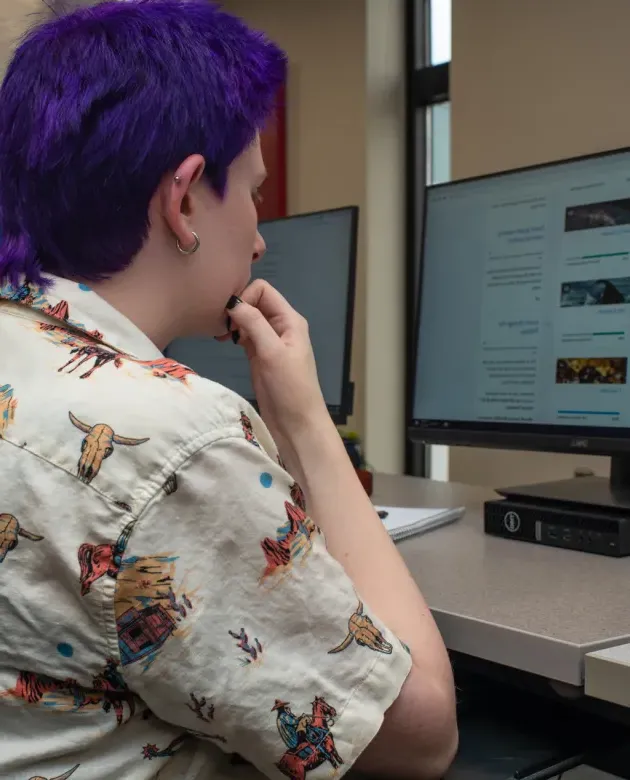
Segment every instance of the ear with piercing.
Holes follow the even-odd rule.
[[[176,246],[179,252],[184,255],[189,255],[193,254],[198,250],[200,245],[200,240],[197,232],[191,231],[194,241],[192,247],[188,248],[184,248],[180,243],[179,239],[176,240]],[[179,174],[174,176],[174,182],[179,185],[182,181],[182,178]]]

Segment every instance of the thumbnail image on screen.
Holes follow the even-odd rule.
[[[630,224],[630,198],[621,199],[573,206],[567,208],[565,214],[565,232],[612,227]]]
[[[630,277],[620,277],[609,279],[594,279],[566,282],[561,285],[561,307],[575,307],[591,305],[601,306],[606,305],[618,305],[630,302]]]
[[[557,360],[556,369],[556,384],[576,384],[599,385],[604,384],[625,385],[627,380],[627,358],[623,357],[617,358],[561,358]]]

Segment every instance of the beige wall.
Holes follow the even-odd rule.
[[[358,203],[362,210],[354,333],[352,372],[355,383],[355,413],[352,425],[363,433],[365,400],[364,386],[365,364],[365,207],[366,203],[365,136],[366,93],[365,84],[366,17],[364,0],[224,0],[223,8],[241,17],[251,25],[264,31],[286,50],[289,60],[289,77],[287,89],[288,205],[290,214]]]
[[[476,0],[453,0],[453,50],[451,72],[452,124],[452,175],[459,178],[630,145],[630,102],[626,98],[630,58],[627,33],[630,28],[630,2],[624,0]],[[451,479],[477,484],[495,485],[551,479],[570,476],[575,465],[589,465],[602,474],[608,471],[608,459],[455,448],[451,449]]]
[[[18,40],[30,25],[39,20],[44,18],[47,13],[47,9],[42,0],[0,0],[0,76],[5,72],[7,62]]]

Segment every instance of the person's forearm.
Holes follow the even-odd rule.
[[[310,424],[291,441],[291,461],[305,493],[309,513],[324,533],[329,551],[344,567],[359,593],[378,617],[409,646],[415,665],[426,671],[449,692],[453,687],[451,666],[439,631],[425,602],[357,477],[338,433],[329,417]]]

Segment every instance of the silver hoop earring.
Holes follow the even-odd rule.
[[[199,249],[200,245],[200,240],[197,234],[193,231],[191,231],[195,241],[192,247],[188,249],[183,248],[180,243],[179,239],[176,240],[176,246],[179,252],[184,255],[191,255],[195,253]]]

